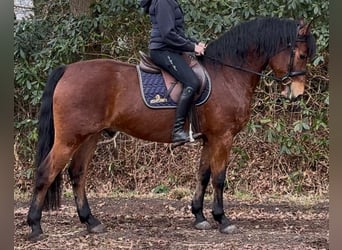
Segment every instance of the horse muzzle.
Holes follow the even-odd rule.
[[[282,91],[281,94],[284,97],[292,101],[293,101],[296,99],[300,96],[304,94],[305,84],[305,80],[299,81],[300,80],[294,81],[290,78],[289,77],[288,81],[284,82],[283,86],[284,86]]]

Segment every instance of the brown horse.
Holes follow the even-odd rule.
[[[58,208],[60,199],[60,174],[67,166],[71,181],[80,221],[86,224],[89,232],[101,232],[105,229],[102,223],[92,215],[85,193],[85,184],[88,165],[94,153],[98,139],[103,131],[121,131],[134,137],[157,142],[170,143],[172,126],[175,115],[174,109],[152,109],[147,107],[142,100],[139,87],[136,65],[105,59],[97,59],[73,63],[56,69],[50,75],[43,94],[39,120],[39,139],[36,160],[37,168],[34,192],[27,220],[32,232],[28,235],[31,240],[39,239],[42,234],[41,219],[43,208]],[[250,116],[252,97],[263,71],[269,65],[274,73],[273,79],[283,82],[283,95],[291,99],[303,94],[306,78],[305,74],[307,61],[315,53],[315,41],[310,31],[309,24],[294,20],[274,18],[259,18],[236,26],[208,45],[204,56],[198,59],[210,75],[212,86],[211,97],[204,103],[196,108],[201,132],[203,136],[203,145],[198,174],[198,182],[192,202],[192,212],[195,217],[195,228],[207,230],[210,226],[203,214],[203,200],[205,191],[211,176],[214,193],[212,213],[221,233],[230,233],[236,230],[225,215],[223,205],[223,192],[227,163],[234,136],[245,126]]]

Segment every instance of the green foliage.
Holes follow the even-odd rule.
[[[328,100],[329,94],[327,90],[327,79],[318,79],[311,77],[311,82],[302,99],[292,103],[284,100],[278,101],[275,93],[279,92],[276,85],[271,86],[261,85],[257,88],[255,100],[253,108],[252,118],[247,126],[247,133],[250,137],[262,139],[264,147],[271,149],[266,153],[276,161],[283,158],[288,160],[278,167],[287,175],[288,184],[292,187],[294,191],[299,192],[312,188],[304,184],[309,172],[316,178],[322,174],[324,175],[328,173],[329,157],[329,135],[328,118],[329,108]],[[319,74],[313,70],[311,74]]]
[[[151,191],[154,193],[160,194],[164,194],[169,192],[169,188],[165,185],[163,184],[161,184],[157,186]]]
[[[109,0],[104,1],[98,1],[93,7],[93,15],[98,23],[101,31],[101,39],[99,42],[101,45],[101,55],[109,55],[119,60],[131,62],[137,62],[138,54],[138,50],[145,50],[148,45],[149,27],[149,18],[140,11],[137,1],[131,0],[121,0],[117,1]]]

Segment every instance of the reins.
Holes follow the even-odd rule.
[[[266,78],[282,83],[284,85],[288,85],[291,81],[291,77],[301,76],[306,74],[306,70],[298,71],[292,71],[293,67],[295,52],[295,44],[293,44],[289,43],[288,46],[281,50],[280,51],[290,48],[291,50],[290,61],[288,67],[288,71],[285,75],[281,77],[277,77],[274,75],[268,75],[262,72],[261,73],[256,71],[252,70],[242,67],[226,63],[214,57],[207,55],[204,54],[203,56],[221,64],[221,65],[232,68],[238,70],[254,74],[259,76],[265,79]],[[306,42],[306,39],[303,38],[297,35],[296,42]]]
[[[228,64],[214,57],[207,55],[203,55],[203,56],[212,60],[218,63],[219,63],[224,66],[232,68],[238,70],[254,74],[264,78],[266,78],[277,81],[278,82],[283,82],[283,78],[284,79],[288,78],[287,74],[283,77],[282,78],[278,78],[273,75],[268,75],[264,73],[262,73],[252,70],[242,67],[230,64]]]

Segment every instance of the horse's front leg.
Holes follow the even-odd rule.
[[[84,141],[80,147],[75,153],[71,161],[68,171],[70,178],[72,184],[77,211],[79,218],[82,223],[86,224],[88,232],[93,233],[100,233],[104,232],[105,228],[101,222],[96,218],[92,215],[86,195],[85,189],[87,173],[88,166],[91,159],[94,154],[99,135],[96,135],[91,137]]]
[[[214,191],[214,198],[213,203],[212,214],[214,218],[219,224],[219,229],[221,233],[234,233],[236,230],[236,226],[230,223],[224,212],[223,203],[223,193],[226,177],[226,173],[228,158],[232,145],[233,138],[230,136],[223,137],[218,140],[216,140],[210,144],[211,153],[210,158],[210,163],[212,179],[212,183]],[[222,139],[225,138],[225,140]]]
[[[192,212],[195,216],[195,228],[203,230],[212,228],[211,227],[211,226],[206,219],[203,213],[203,204],[205,192],[209,182],[210,178],[210,173],[211,173],[210,169],[209,160],[210,160],[209,155],[209,148],[207,143],[205,142],[203,146],[198,173],[197,179],[197,183],[195,192],[194,197],[193,197],[191,206],[192,208]]]

